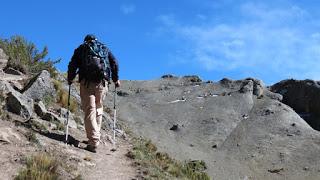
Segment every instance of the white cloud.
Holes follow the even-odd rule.
[[[176,21],[172,15],[168,18],[162,18],[163,24],[176,37],[192,46],[191,52],[192,56],[191,61],[196,61],[209,71],[213,70],[238,71],[257,73],[273,76],[277,75],[280,78],[287,77],[320,79],[320,33],[307,22],[312,20],[311,15],[306,11],[297,6],[293,6],[285,8],[271,8],[265,5],[249,3],[241,5],[239,11],[242,18],[239,23],[233,24],[214,24],[198,26],[196,25],[181,25],[181,22]]]
[[[122,12],[123,13],[126,15],[129,14],[134,13],[136,9],[135,5],[131,4],[124,4],[122,5],[121,5],[120,9]]]

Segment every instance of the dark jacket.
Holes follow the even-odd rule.
[[[84,77],[84,73],[87,73],[82,69],[81,68],[81,64],[84,60],[82,59],[85,58],[84,52],[83,48],[85,48],[84,44],[82,44],[76,49],[75,49],[74,53],[68,66],[68,82],[72,81],[78,73],[79,75],[79,83]],[[108,50],[108,58],[110,66],[112,80],[115,82],[119,79],[118,74],[119,69],[117,60],[116,59],[110,50]],[[110,78],[110,72],[107,72],[108,77],[107,78],[108,82]]]

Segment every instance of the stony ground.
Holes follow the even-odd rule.
[[[83,179],[103,179],[124,180],[133,179],[137,176],[137,171],[132,162],[125,154],[130,150],[131,146],[129,142],[120,138],[116,147],[117,151],[111,151],[114,147],[112,143],[108,140],[107,135],[112,133],[103,131],[102,144],[99,146],[98,153],[94,154],[83,149],[86,145],[84,143],[80,143],[79,148],[72,145],[67,145],[63,142],[64,132],[56,131],[49,135],[43,135],[36,133],[36,136],[39,141],[39,143],[30,142],[26,137],[26,135],[30,130],[21,126],[17,126],[13,123],[6,120],[0,120],[0,179],[13,179],[13,178],[23,166],[24,158],[43,152],[48,152],[54,154],[54,157],[63,162],[67,170],[62,173],[65,179],[71,179],[80,175]],[[86,140],[83,131],[73,129],[70,134],[77,140],[80,141]]]
[[[131,148],[131,143],[119,136],[116,146],[112,144],[109,137],[113,133],[105,129],[102,132],[101,144],[96,154],[84,150],[85,144],[80,142],[86,140],[84,128],[80,125],[80,129],[74,128],[70,128],[70,145],[64,144],[64,131],[55,130],[50,128],[47,133],[40,131],[33,131],[28,125],[28,121],[22,117],[6,111],[4,97],[1,97],[1,106],[4,105],[4,109],[1,109],[0,126],[0,179],[6,180],[13,179],[24,166],[26,158],[41,153],[48,153],[53,155],[56,159],[62,163],[60,173],[64,179],[72,179],[79,176],[85,179],[97,179],[120,180],[136,179],[138,172],[131,159],[127,158],[126,155]],[[1,82],[3,86],[5,81],[11,84],[22,84],[18,81],[24,80],[25,82],[27,77],[1,73]],[[30,120],[35,121],[50,127],[52,124],[39,118],[34,112]],[[110,150],[116,148],[116,152]],[[103,126],[108,128],[108,125]]]

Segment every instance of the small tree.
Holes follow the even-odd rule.
[[[0,46],[9,57],[6,69],[10,67],[20,71],[26,74],[36,74],[43,70],[48,70],[52,76],[56,76],[56,70],[54,64],[58,63],[62,59],[55,60],[45,59],[48,54],[48,48],[45,46],[41,52],[36,47],[34,43],[28,41],[21,36],[13,36],[9,39],[0,39]]]

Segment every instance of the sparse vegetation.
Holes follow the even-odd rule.
[[[54,64],[60,62],[60,59],[57,60],[45,59],[48,54],[48,48],[44,47],[42,51],[39,51],[34,43],[28,41],[21,36],[13,36],[9,39],[0,39],[0,46],[9,57],[8,61],[7,68],[11,67],[12,68],[20,71],[26,74],[36,74],[44,70],[48,70],[53,77],[56,75],[56,70]]]
[[[48,94],[44,96],[42,102],[43,100],[43,102],[46,107],[50,107],[55,101],[54,97],[52,95]]]
[[[143,169],[143,174],[144,178],[149,179],[171,179],[176,178],[180,179],[203,180],[210,180],[210,178],[205,172],[206,166],[203,161],[189,161],[182,163],[171,158],[165,153],[157,152],[156,146],[149,141],[141,139],[134,139],[134,146],[132,150],[126,155],[135,160],[136,164],[140,165]]]
[[[64,131],[65,129],[65,125],[63,123],[59,122],[56,122],[58,123],[54,123],[56,124],[56,128],[55,129],[60,131]]]
[[[103,107],[105,113],[106,112],[108,114],[110,114],[114,111],[112,109],[106,106]]]
[[[77,125],[83,125],[84,124],[81,117],[79,116],[74,116],[74,119]]]
[[[81,175],[79,175],[77,176],[72,180],[83,180],[83,177]]]
[[[47,131],[48,129],[45,125],[41,123],[31,119],[31,120],[28,121],[29,125],[33,130],[38,131]]]
[[[58,98],[57,103],[59,103],[62,107],[67,108],[68,106],[68,92],[67,92],[64,90],[60,90],[58,93]],[[73,97],[70,97],[70,111],[74,113],[75,112],[78,110],[78,106],[76,102]]]
[[[21,170],[18,175],[13,179],[18,180],[56,180],[59,178],[59,174],[57,173],[57,169],[59,165],[58,161],[54,158],[51,156],[47,154],[40,154],[27,158],[26,163],[26,168]]]
[[[33,133],[35,132],[31,130],[29,131],[25,134],[25,135],[29,142],[36,143],[34,144],[39,144],[39,141],[35,133]]]

